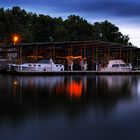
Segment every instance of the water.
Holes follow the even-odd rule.
[[[140,140],[140,76],[70,76],[20,76],[0,75],[0,140],[7,140],[11,139],[16,140],[39,140],[37,139],[46,140],[76,140],[94,140],[102,140],[106,139],[111,140],[125,139],[129,140],[136,139]]]

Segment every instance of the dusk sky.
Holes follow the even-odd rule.
[[[19,6],[29,12],[33,12],[33,13],[50,15],[52,17],[60,17],[60,16],[65,19],[68,16],[72,14],[78,15],[81,17],[85,18],[88,22],[93,23],[98,21],[98,22],[102,21],[107,20],[119,27],[121,32],[126,35],[129,35],[130,39],[130,42],[132,42],[132,44],[137,46],[140,47],[140,19],[140,1],[136,0],[56,0],[6,0],[0,0],[0,6],[6,8],[11,8],[14,6]]]

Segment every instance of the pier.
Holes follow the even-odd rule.
[[[46,76],[55,75],[53,76],[58,75],[62,75],[66,76],[71,75],[138,75],[140,74],[140,70],[137,70],[137,71],[121,72],[120,71],[118,72],[119,71],[113,72],[109,72],[93,71],[69,71],[55,72],[51,71],[53,72],[45,72],[47,71],[42,72],[38,72],[30,71],[31,72],[23,71],[16,72],[14,71],[5,71],[0,73],[5,74],[20,75],[25,75],[29,76],[31,75],[35,75],[39,76],[38,75]]]
[[[64,65],[66,71],[62,72],[58,72],[55,74],[60,74],[61,73],[69,75],[70,74],[109,74],[116,73],[112,72],[108,73],[109,72],[99,72],[101,67],[102,67],[106,66],[108,61],[111,59],[118,60],[116,59],[121,59],[126,63],[131,63],[134,68],[138,70],[140,66],[140,61],[139,63],[140,57],[140,48],[127,46],[119,44],[95,40],[93,41],[83,41],[61,42],[56,42],[34,43],[25,43],[1,47],[0,52],[0,58],[2,59],[6,59],[7,57],[8,63],[12,63],[21,64],[27,62],[32,63],[36,63],[41,59],[48,59],[52,58],[55,63],[59,63]],[[44,74],[45,73],[50,74],[54,74],[56,73],[54,72],[37,72],[40,74]],[[132,71],[130,72],[126,72],[127,75],[129,73],[134,74],[139,73],[139,71]],[[19,72],[22,73],[30,73],[28,72]],[[125,72],[120,73],[121,74]],[[34,72],[29,72],[32,73]]]

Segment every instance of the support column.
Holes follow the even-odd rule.
[[[55,46],[54,42],[52,46],[53,48],[53,59],[54,61],[56,57],[55,56]]]
[[[22,71],[22,46],[18,46],[20,47],[20,71]]]
[[[36,59],[35,61],[37,64],[38,52],[38,46],[36,45],[35,51],[35,55]]]
[[[92,58],[93,62],[92,60],[93,70],[95,70],[94,67],[94,47],[92,50]]]
[[[132,53],[132,49],[131,48],[130,55],[130,62],[132,65],[132,55],[133,57]]]
[[[120,49],[120,53],[119,56],[120,54],[120,59],[122,59],[121,56],[121,47]]]
[[[107,58],[108,56],[107,60],[109,63],[110,57],[110,48],[108,46],[108,53]]]
[[[128,62],[128,58],[129,54],[128,53],[128,49],[127,52],[127,64]]]
[[[96,46],[96,70],[97,72],[99,68],[98,59],[98,48]]]

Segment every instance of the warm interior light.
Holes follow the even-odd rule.
[[[77,58],[81,59],[83,57],[79,56],[67,56],[64,58],[69,59],[79,59]]]

